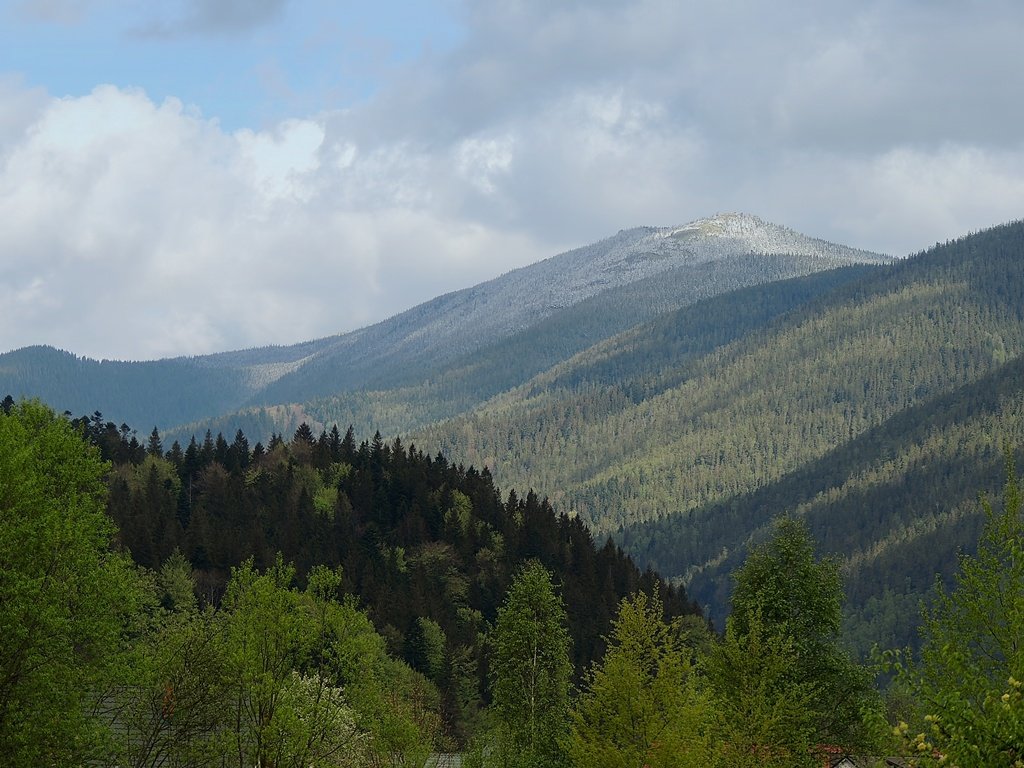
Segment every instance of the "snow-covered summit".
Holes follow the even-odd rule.
[[[749,253],[781,253],[829,258],[847,259],[867,263],[885,263],[892,260],[888,256],[839,245],[823,240],[806,236],[786,227],[770,223],[754,215],[742,213],[724,213],[701,219],[679,227],[657,230],[662,236],[687,243],[698,252],[717,253],[726,250],[742,249]]]
[[[264,359],[264,349],[245,353],[245,365],[253,366],[252,378],[262,382],[294,374],[306,366],[323,369],[330,366],[336,381],[372,378],[389,365],[414,367],[428,360],[432,365],[527,329],[558,312],[609,291],[631,287],[654,278],[662,281],[658,307],[664,311],[692,300],[694,295],[708,296],[739,287],[846,265],[891,262],[889,257],[814,239],[748,214],[721,214],[673,227],[642,227],[621,231],[611,237],[510,272],[478,285],[441,296],[368,328],[286,349],[272,350],[274,359]],[[676,304],[664,296],[665,285],[687,286]],[[654,299],[640,290],[624,300],[646,302]],[[784,256],[788,265],[780,271],[777,256]],[[695,290],[692,281],[702,281]],[[762,254],[773,258],[757,259]]]
[[[783,254],[821,260],[820,269],[856,263],[887,263],[891,257],[843,246],[800,234],[791,229],[767,222],[753,215],[730,213],[697,220],[681,226],[657,228],[645,227],[622,231],[612,237],[515,271],[480,286],[495,289],[495,298],[517,296],[534,305],[534,311],[549,307],[568,306],[606,289],[634,282],[680,266],[690,266],[731,257],[755,254]]]

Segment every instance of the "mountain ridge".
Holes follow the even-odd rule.
[[[574,323],[588,322],[593,342],[624,329],[624,324],[648,319],[657,311],[673,308],[672,304],[748,284],[801,274],[849,263],[887,264],[892,258],[808,237],[748,214],[720,214],[677,227],[636,227],[504,274],[483,283],[443,295],[365,328],[286,346],[272,346],[145,362],[91,361],[68,352],[62,361],[37,348],[24,348],[0,355],[0,388],[18,396],[38,396],[59,410],[99,409],[117,419],[138,423],[155,423],[164,430],[221,416],[238,410],[305,402],[346,392],[368,391],[419,382],[445,365],[517,334],[526,334],[541,323],[602,296],[639,305],[631,312],[606,304],[592,308],[597,316],[616,315],[604,327],[576,317]],[[53,379],[77,378],[86,396],[74,397],[74,387],[53,385]],[[150,399],[135,406],[130,390],[143,380]],[[660,275],[681,293],[694,293],[682,298],[665,294]],[[781,265],[767,257],[769,253],[784,254],[787,263]],[[182,390],[190,392],[189,403],[182,405]]]

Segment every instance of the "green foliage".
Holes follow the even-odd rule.
[[[122,671],[123,684],[112,696],[104,713],[119,738],[111,760],[138,766],[270,766],[290,768],[421,764],[440,736],[439,699],[435,688],[424,678],[388,656],[384,642],[365,615],[349,602],[339,603],[334,597],[341,582],[340,574],[324,568],[313,569],[302,592],[293,587],[294,569],[280,561],[262,573],[248,563],[234,570],[220,609],[199,610],[187,605],[168,611],[159,607],[162,589],[156,588],[153,603],[157,606],[149,630],[136,641]]]
[[[708,701],[691,668],[688,649],[681,645],[679,627],[664,622],[659,597],[638,593],[621,601],[604,658],[591,672],[574,708],[568,750],[574,764],[580,768],[603,768],[635,766],[662,768],[707,765],[710,744],[707,739]]]
[[[145,632],[135,638],[118,671],[118,686],[113,689],[100,716],[113,724],[114,739],[110,756],[111,764],[158,767],[164,765],[187,768],[210,765],[223,756],[227,740],[225,735],[230,725],[228,704],[231,692],[227,664],[226,638],[212,609],[200,611],[193,606],[178,604],[169,612],[158,608]],[[156,589],[154,595],[155,605],[166,603]]]
[[[1005,483],[1000,510],[995,510],[986,498],[982,500],[985,523],[976,555],[961,557],[953,591],[947,592],[938,584],[936,598],[923,617],[921,663],[913,672],[917,695],[926,714],[926,725],[912,743],[916,751],[945,756],[947,762],[960,768],[1024,764],[1024,577],[1024,507],[1011,453],[1007,450]],[[904,724],[903,735],[910,737]]]
[[[498,726],[497,739],[499,758],[502,766],[561,766],[565,763],[563,743],[568,729],[570,676],[572,669],[569,657],[569,636],[565,626],[566,614],[561,598],[556,594],[549,573],[538,562],[530,562],[524,567],[512,584],[498,615],[490,640],[491,653],[490,670],[492,710]]]
[[[757,610],[747,615],[745,632],[738,631],[733,621],[729,620],[724,638],[714,648],[705,665],[711,692],[711,705],[715,718],[712,734],[712,754],[709,764],[722,767],[771,766],[782,768],[821,765],[821,758],[815,751],[820,716],[818,692],[814,681],[806,679],[800,666],[794,638],[777,627],[764,622]]]
[[[129,561],[109,549],[114,528],[104,513],[106,467],[96,450],[85,445],[68,422],[37,402],[23,402],[0,414],[0,638],[0,753],[8,767],[79,763],[101,746],[102,727],[87,715],[101,704],[129,620],[141,599]]]
[[[720,740],[731,748],[756,753],[765,748],[774,756],[777,749],[791,761],[820,759],[813,749],[820,745],[834,745],[851,751],[871,749],[870,735],[863,722],[863,712],[877,707],[867,671],[853,663],[839,645],[842,592],[837,563],[833,560],[816,560],[807,528],[793,519],[779,520],[772,538],[751,552],[745,564],[736,572],[731,614],[723,641],[712,654],[708,665],[712,686],[727,724],[728,736]]]
[[[251,765],[272,766],[343,765],[361,741],[353,712],[336,678],[336,670],[321,661],[330,648],[323,641],[328,635],[332,607],[328,594],[339,582],[323,571],[311,576],[309,589],[303,594],[290,588],[295,571],[280,562],[260,575],[249,562],[234,572],[223,602],[227,673],[231,691],[227,740],[230,754],[236,756],[239,768]]]
[[[839,632],[841,618],[842,586],[837,563],[833,560],[815,560],[813,544],[804,525],[791,518],[783,518],[776,523],[772,538],[749,554],[743,566],[734,575],[735,586],[731,603],[731,618],[735,629],[741,636],[747,634],[754,616],[758,616],[763,624],[781,629],[799,643],[798,650],[806,654],[816,653],[828,644],[834,643]]]
[[[408,649],[406,654],[413,666],[429,678],[435,680],[439,679],[444,670],[445,654],[447,641],[444,631],[438,623],[427,617],[421,617],[416,618],[413,630],[408,640]]]
[[[294,565],[296,582],[302,585],[318,564],[342,568],[344,590],[362,599],[387,648],[440,687],[445,734],[458,746],[480,726],[486,680],[483,634],[520,563],[534,557],[557,575],[568,611],[575,680],[603,649],[601,637],[621,595],[659,585],[668,616],[697,612],[682,590],[665,585],[654,573],[642,573],[614,544],[597,548],[581,521],[556,516],[547,502],[532,494],[501,499],[488,473],[449,464],[443,457],[428,457],[399,441],[356,444],[336,432],[311,440],[307,429],[300,440],[250,452],[243,434],[229,446],[219,435],[159,457],[146,454],[132,459],[129,430],[94,428],[90,417],[88,432],[116,462],[110,477],[109,512],[122,527],[118,538],[140,564],[159,573],[162,606],[173,610],[194,593],[201,603],[221,604],[232,569],[251,558],[255,571],[274,570],[277,552]],[[426,702],[430,689],[410,678],[406,687]],[[380,705],[381,716],[386,717],[392,705]]]
[[[472,503],[469,497],[459,491],[453,491],[451,505],[445,515],[445,520],[446,524],[452,526],[457,530],[463,533],[468,533],[472,515]]]
[[[170,557],[165,561],[157,575],[157,585],[159,589],[161,604],[167,610],[180,613],[191,614],[197,609],[198,605],[195,590],[195,584],[192,572],[192,566],[179,550],[174,550]]]

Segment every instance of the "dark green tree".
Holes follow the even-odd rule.
[[[163,448],[161,439],[157,428],[155,425],[148,440],[146,450],[148,455],[163,458]]]

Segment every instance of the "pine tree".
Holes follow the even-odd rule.
[[[148,440],[146,451],[148,455],[163,458],[163,447],[157,427],[155,425]]]

